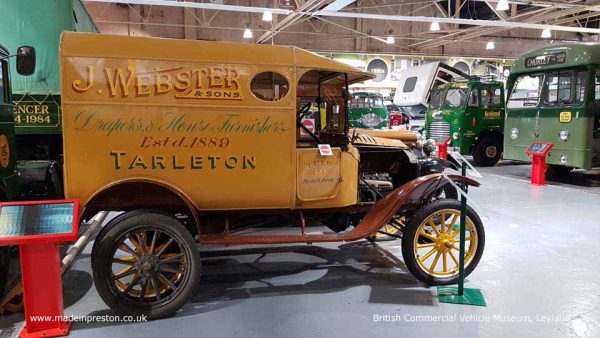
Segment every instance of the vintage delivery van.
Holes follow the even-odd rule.
[[[92,256],[95,286],[103,299],[116,313],[143,313],[154,319],[170,314],[183,305],[199,284],[200,259],[196,244],[260,244],[353,241],[371,236],[388,223],[401,230],[403,257],[412,274],[430,285],[454,283],[457,279],[459,201],[436,199],[438,193],[448,182],[439,174],[427,175],[408,182],[398,179],[410,154],[402,141],[349,133],[348,118],[349,84],[372,78],[371,74],[293,47],[145,38],[79,33],[63,33],[60,51],[66,196],[81,200],[85,218],[101,210],[125,211],[103,228],[95,241]],[[484,230],[478,215],[470,208],[467,215],[466,274],[470,273],[478,263],[484,247]],[[326,112],[324,129],[307,130],[301,123],[314,101]],[[263,235],[248,233],[246,229],[267,224],[289,226],[292,219],[297,232]],[[394,189],[382,193],[365,179],[365,174],[388,180]],[[322,223],[338,232],[308,233],[308,226]],[[479,185],[471,179],[452,176],[462,184]],[[378,200],[365,199],[365,190],[373,191]],[[310,136],[300,138],[300,128]]]

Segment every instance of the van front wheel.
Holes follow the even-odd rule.
[[[486,167],[493,166],[498,162],[501,156],[503,150],[503,146],[499,138],[495,136],[491,135],[481,137],[477,140],[473,150],[473,158],[475,162],[478,166]]]
[[[200,267],[200,259],[197,246],[188,230],[174,217],[157,212],[132,212],[131,216],[123,215],[117,218],[113,224],[107,224],[110,228],[102,232],[96,240],[92,254],[92,263],[95,286],[100,296],[109,307],[119,315],[144,315],[150,319],[162,318],[173,313],[183,306],[195,291],[199,281]]]

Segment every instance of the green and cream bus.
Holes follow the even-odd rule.
[[[567,172],[574,168],[592,169],[600,166],[600,43],[589,44],[558,45],[532,51],[515,60],[507,85],[509,96],[506,107],[506,115],[504,145],[504,158],[527,161],[529,157],[525,153],[526,148],[533,142],[552,142],[554,146],[546,161],[554,171]]]

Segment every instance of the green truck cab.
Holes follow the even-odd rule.
[[[450,136],[450,146],[459,151],[464,155],[472,155],[476,164],[480,166],[494,166],[500,158],[503,151],[503,135],[505,108],[504,102],[504,88],[501,82],[476,78],[467,80],[450,82],[437,87],[432,95],[426,117],[425,126],[426,137],[434,139],[438,142],[443,142]]]
[[[63,193],[60,166],[58,161],[33,159],[27,160],[19,160],[20,150],[27,150],[27,146],[19,143],[16,134],[14,96],[11,89],[11,77],[9,61],[15,59],[16,73],[25,76],[29,76],[35,72],[36,56],[35,48],[28,46],[22,46],[18,48],[15,54],[11,55],[6,48],[0,45],[0,201],[27,200],[45,200],[63,198]],[[8,271],[10,260],[10,247],[0,247],[0,296],[2,295],[7,281]]]
[[[389,125],[389,113],[387,107],[385,106],[383,96],[378,93],[360,92],[352,93],[352,100],[350,104],[349,117],[349,123],[351,128],[376,129],[387,128]]]
[[[507,115],[505,127],[505,158],[524,161],[530,160],[524,151],[534,142],[549,142],[553,144],[553,148],[545,161],[556,174],[565,173],[575,168],[591,169],[600,167],[600,44],[595,43],[559,45],[535,50],[527,53],[515,60],[508,81],[508,90],[510,94],[507,103]]]

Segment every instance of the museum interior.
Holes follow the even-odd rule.
[[[595,275],[600,264],[600,111],[600,1],[572,0],[2,0],[0,24],[0,337],[287,337],[600,337],[600,279]]]

